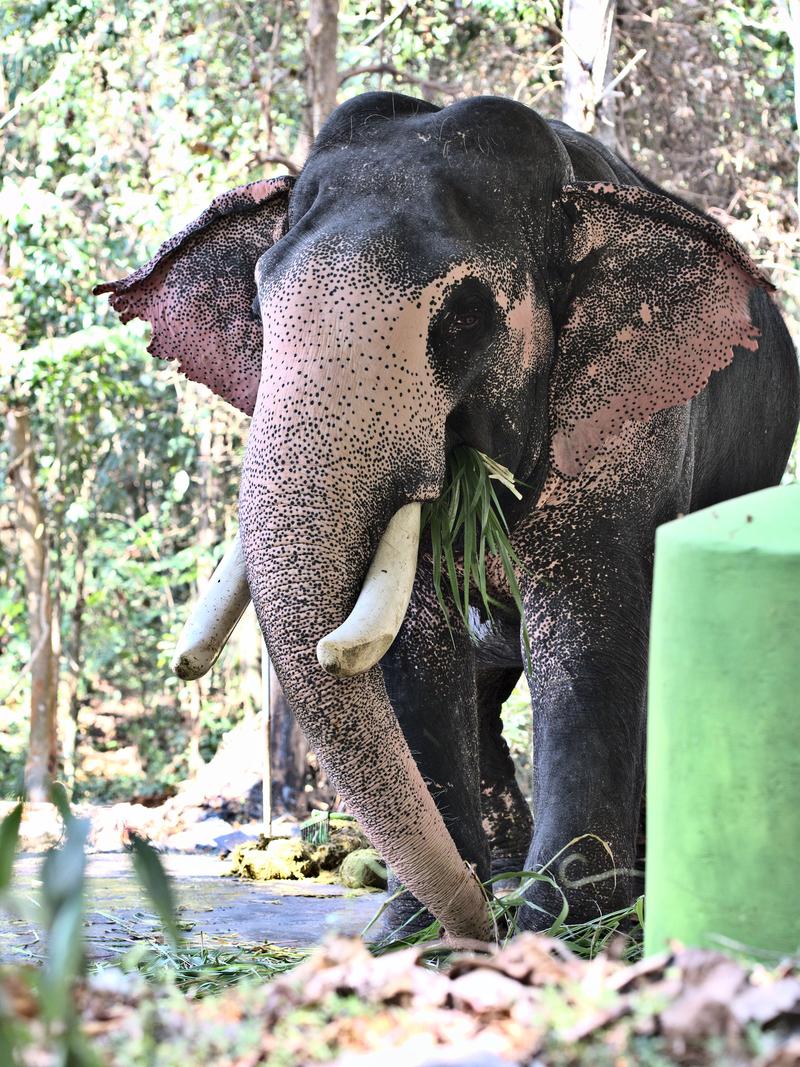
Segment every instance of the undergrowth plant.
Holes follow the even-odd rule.
[[[445,577],[457,611],[469,632],[470,588],[476,588],[484,609],[490,618],[497,601],[489,592],[486,569],[488,556],[496,556],[500,564],[512,598],[522,618],[525,646],[528,651],[528,638],[524,623],[523,605],[516,572],[520,564],[510,540],[510,531],[493,483],[497,482],[519,499],[522,499],[512,472],[479,450],[463,445],[453,450],[448,457],[444,489],[435,501],[424,503],[422,511],[422,529],[429,528],[433,560],[433,579],[437,599],[449,626],[450,615],[444,594]],[[463,559],[460,570],[457,560],[459,556]]]
[[[46,953],[40,969],[26,969],[22,976],[29,983],[56,1067],[100,1067],[100,1062],[83,1035],[74,997],[77,982],[87,973],[84,932],[87,846],[90,822],[73,815],[64,787],[57,783],[51,789],[50,799],[59,812],[63,826],[62,842],[46,851],[41,868],[41,888],[38,901],[16,898],[11,892],[14,866],[23,807],[20,802],[0,825],[0,904],[7,911],[42,927],[45,934]],[[142,838],[131,834],[131,849],[134,868],[141,884],[157,913],[170,948],[177,956],[182,947],[173,892],[169,879],[155,850]],[[3,1001],[3,992],[0,986],[0,1066],[19,1067],[28,1036]]]
[[[41,1021],[58,1067],[99,1067],[99,1063],[82,1034],[74,999],[76,981],[85,973],[84,921],[86,850],[90,821],[73,816],[63,786],[55,785],[51,791],[51,799],[63,820],[62,844],[46,851],[41,869],[41,889],[38,901],[18,900],[11,896],[14,857],[17,848],[23,804],[18,804],[0,825],[0,901],[10,911],[44,928],[47,951],[42,967],[25,973],[37,1004]],[[12,1018],[6,1005],[0,1001],[0,1062],[17,1067],[27,1038],[18,1021]]]
[[[41,869],[41,896],[37,905],[17,899],[10,894],[22,809],[19,803],[0,825],[0,906],[44,928],[46,951],[40,968],[20,968],[19,975],[28,985],[38,1009],[38,1021],[52,1050],[54,1067],[99,1067],[98,1059],[84,1036],[74,997],[76,988],[87,973],[110,966],[87,964],[85,949],[86,851],[89,823],[72,815],[63,787],[57,786],[51,794],[63,821],[64,833],[60,845],[47,851]],[[183,937],[171,883],[158,854],[143,838],[132,836],[131,851],[135,872],[160,921],[164,937],[142,939],[137,930],[130,933],[130,947],[113,966],[139,973],[152,983],[196,998],[216,994],[243,981],[262,983],[296,967],[309,953],[270,945],[230,948],[188,944]],[[620,956],[631,961],[640,955],[643,918],[643,898],[632,906],[583,924],[570,924],[566,902],[546,933],[563,941],[567,947],[583,958],[592,958],[612,943]],[[499,942],[512,937],[520,909],[532,906],[524,898],[524,890],[532,881],[543,880],[560,892],[558,885],[546,868],[540,871],[505,874],[489,880],[484,887]],[[32,1034],[3,1001],[3,984],[0,980],[0,1064],[4,1067],[22,1067]],[[437,922],[406,937],[398,930],[390,943],[371,945],[375,955],[411,944],[419,947],[432,965],[445,960],[453,948],[442,943],[442,926]],[[517,887],[503,896],[492,896],[492,884],[499,880],[518,879]]]

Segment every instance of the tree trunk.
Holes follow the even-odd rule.
[[[778,0],[778,7],[784,23],[786,33],[789,37],[793,55],[793,68],[794,102],[796,122],[796,130],[800,128],[800,0]],[[798,160],[796,194],[798,207],[800,207],[800,160]],[[797,133],[794,139],[797,145]]]
[[[604,92],[612,77],[614,61],[616,0],[564,0],[562,27],[564,40],[563,65],[564,84],[562,110],[562,119],[576,130],[591,133],[612,150],[616,147],[614,104],[613,94]]]
[[[49,557],[44,514],[35,483],[34,445],[31,437],[29,412],[23,408],[8,411],[8,424],[11,480],[14,487],[17,537],[25,575],[25,590],[30,641],[31,704],[29,745],[25,773],[25,784],[28,798],[33,801],[46,801],[57,770],[57,737],[56,722],[58,667],[53,645],[53,607],[49,581]]]
[[[321,127],[336,105],[338,85],[337,50],[338,38],[338,18],[339,0],[310,0],[307,28],[307,90],[309,113],[309,131],[311,140],[315,138]]]
[[[63,693],[65,712],[61,718],[62,758],[64,779],[70,789],[74,789],[76,741],[80,708],[80,687],[83,664],[83,624],[86,605],[85,592],[86,565],[85,561],[86,543],[86,533],[82,531],[75,540],[75,601],[70,614],[69,629],[69,641],[66,649],[67,675]]]

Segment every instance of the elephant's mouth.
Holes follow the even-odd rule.
[[[368,671],[379,662],[395,639],[404,619],[410,598],[416,571],[420,534],[420,503],[403,505],[392,518],[382,536],[353,609],[341,625],[318,641],[316,649],[318,662],[325,671],[337,677],[353,677]],[[183,680],[197,679],[208,672],[222,651],[250,600],[250,595],[240,539],[237,534],[183,628],[172,661],[172,669]]]

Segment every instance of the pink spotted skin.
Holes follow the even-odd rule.
[[[739,246],[711,220],[665,194],[592,140],[511,101],[485,96],[443,109],[399,94],[373,92],[339,107],[322,131],[299,178],[259,181],[225,194],[129,279],[102,286],[125,321],[137,315],[153,323],[150,349],[253,416],[240,490],[240,524],[250,587],[269,650],[290,703],[325,769],[406,892],[391,903],[384,929],[410,931],[436,917],[450,936],[492,937],[482,880],[494,873],[547,866],[559,889],[539,880],[527,890],[519,927],[545,928],[567,899],[574,922],[623,905],[638,891],[637,833],[642,795],[648,614],[654,528],[676,515],[780,480],[798,420],[797,362],[767,281]],[[349,614],[385,524],[403,503],[434,499],[442,489],[448,451],[462,443],[479,448],[516,472],[524,499],[503,498],[516,553],[532,656],[525,663],[534,706],[533,814],[523,798],[500,727],[500,707],[523,669],[521,623],[496,560],[488,561],[497,612],[487,620],[475,606],[468,633],[451,607],[449,630],[433,593],[430,539],[423,535],[411,604],[397,639],[378,667],[355,679],[333,679],[316,664],[315,643]]]
[[[683,404],[701,391],[712,374],[731,363],[735,345],[756,352],[759,332],[750,317],[749,296],[755,282],[773,288],[734,240],[712,223],[649,191],[598,184],[566,186],[561,200],[578,211],[572,234],[572,254],[577,262],[591,257],[591,285],[560,331],[560,353],[553,385],[551,413],[553,467],[567,475],[577,475],[598,448],[629,420],[642,421],[659,411]],[[619,246],[624,241],[626,257],[637,259],[638,268],[624,288],[615,282],[619,275]],[[586,353],[593,350],[596,354],[587,365]],[[677,237],[684,236],[676,256]]]
[[[263,333],[260,319],[249,313],[257,294],[253,267],[261,254],[279,237],[286,215],[293,178],[284,177],[253,182],[218,195],[206,211],[177,234],[165,242],[147,264],[122,281],[105,283],[94,288],[94,294],[110,293],[110,301],[124,323],[138,317],[151,323],[153,328],[148,351],[162,359],[176,359],[182,372],[191,380],[203,383],[246,414],[253,415],[260,377]]]

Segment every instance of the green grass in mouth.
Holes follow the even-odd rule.
[[[484,609],[490,618],[498,602],[489,592],[486,572],[487,556],[497,556],[513,600],[524,621],[522,601],[517,575],[520,564],[511,542],[508,526],[493,483],[498,482],[520,500],[521,496],[511,471],[480,451],[467,446],[459,446],[448,455],[444,492],[434,501],[424,503],[422,510],[422,530],[429,526],[433,556],[433,579],[437,599],[449,626],[451,620],[444,593],[446,582],[450,589],[455,607],[466,628],[469,629],[469,599],[471,586],[477,589]],[[461,575],[456,561],[456,544],[463,557]],[[523,624],[524,641],[528,648],[528,636]]]

